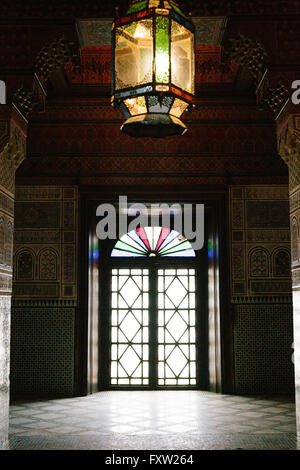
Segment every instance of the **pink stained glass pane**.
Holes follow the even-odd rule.
[[[148,249],[151,250],[151,249],[147,236],[143,227],[139,227],[138,229],[137,227],[137,231],[140,237]]]
[[[128,236],[133,240],[137,242],[141,247],[143,250],[147,251],[147,248],[140,237],[138,233],[134,230],[128,232]]]
[[[166,238],[170,232],[170,228],[162,228],[161,233],[159,239],[155,248],[155,250],[158,250],[163,242]]]

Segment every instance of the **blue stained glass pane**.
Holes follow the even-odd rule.
[[[119,108],[122,113],[126,119],[129,119],[131,115],[130,114],[130,113],[127,107],[124,103],[125,102],[121,102],[119,106]]]
[[[142,257],[146,256],[146,252],[145,254],[141,254],[130,252],[125,251],[116,249],[113,249],[111,255],[111,257]]]
[[[186,28],[192,32],[194,32],[194,25],[187,20],[182,16],[177,13],[173,10],[171,13],[171,17],[177,21],[177,22],[181,24]]]
[[[143,95],[152,91],[153,89],[152,85],[148,85],[150,86],[139,87],[141,88],[136,88],[129,90],[118,92],[115,93],[115,99],[120,99],[127,98],[133,96],[139,95]]]
[[[126,234],[122,236],[120,240],[121,241],[125,242],[128,245],[132,245],[130,246],[134,247],[140,251],[145,251],[146,253],[146,248],[140,244],[141,243],[134,239],[128,234]]]
[[[140,237],[136,231],[133,230],[128,233],[128,234],[130,238],[131,238],[138,243],[139,243],[139,244],[143,250],[145,250],[147,249],[142,241]]]
[[[174,253],[168,253],[161,256],[167,257],[165,256],[172,257],[195,257],[196,255],[194,250],[192,249],[188,250],[179,251]]]
[[[162,243],[160,247],[159,252],[167,245],[173,240],[180,235],[177,231],[173,230],[172,230],[166,238],[164,242]]]
[[[172,252],[176,252],[189,249],[192,248],[190,242],[186,240],[182,242],[175,240],[175,242],[172,247],[168,248],[167,246],[166,250],[162,250],[161,255],[166,254]]]
[[[142,249],[141,251],[139,248],[137,249],[133,246],[127,244],[120,240],[115,244],[115,248],[118,249],[126,251],[128,251],[136,253],[142,253]]]

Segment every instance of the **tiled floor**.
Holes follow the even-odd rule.
[[[296,449],[295,406],[293,401],[285,397],[266,397],[258,396],[244,397],[197,391],[116,391],[112,392],[101,392],[85,397],[39,401],[21,401],[10,404],[10,449],[173,449],[233,449],[237,448],[250,449]]]

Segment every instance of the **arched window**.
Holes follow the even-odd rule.
[[[122,386],[131,387],[197,387],[203,378],[197,371],[197,356],[198,340],[196,331],[200,321],[200,311],[202,307],[197,299],[199,283],[205,282],[200,273],[200,266],[198,255],[188,240],[176,230],[167,227],[147,226],[131,230],[120,238],[107,253],[111,261],[106,265],[108,270],[102,281],[102,297],[108,299],[103,303],[109,307],[104,314],[109,316],[103,325],[103,357],[107,357],[103,364],[108,366],[103,378],[109,388]]]
[[[135,230],[133,230],[124,235],[118,240],[113,249],[111,255],[113,257],[152,257],[156,256],[163,257],[194,257],[196,256],[191,244],[185,237],[174,230],[164,227],[140,227]]]

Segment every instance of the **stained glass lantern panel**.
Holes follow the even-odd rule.
[[[134,87],[143,84],[151,82],[153,73],[153,42],[152,19],[147,19],[121,26],[117,28],[116,33],[115,64],[115,90]]]
[[[172,19],[171,34],[171,54],[172,76],[172,83],[176,86],[192,94],[194,93],[194,36],[192,32]]]

